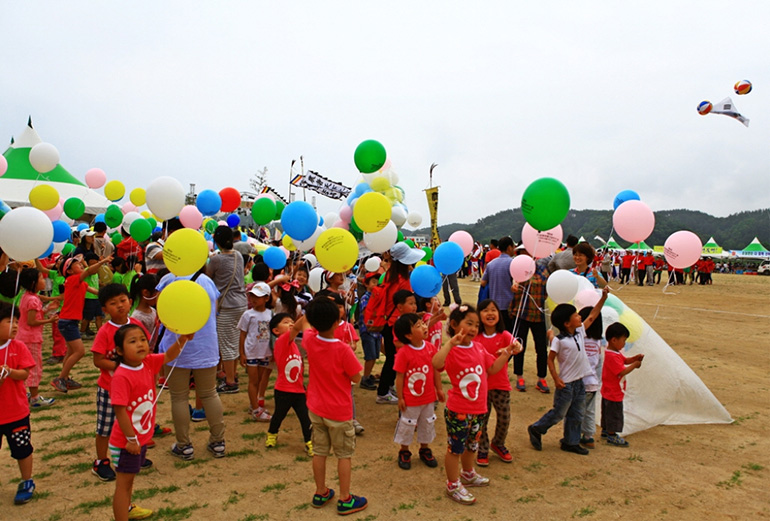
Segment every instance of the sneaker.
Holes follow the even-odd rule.
[[[152,439],[151,439],[144,445],[148,448],[146,449],[150,449],[155,448],[156,444],[156,442]]]
[[[260,407],[251,413],[253,419],[258,422],[267,423],[271,421],[272,417],[267,411],[266,409]]]
[[[353,425],[355,430],[355,434],[357,435],[361,435],[365,430],[365,428],[355,419],[353,419],[352,422]]]
[[[489,460],[488,453],[479,451],[477,454],[476,462],[478,466],[483,467],[487,467],[489,464]]]
[[[51,356],[44,361],[44,365],[50,366],[51,365],[55,365],[63,362],[63,356]]]
[[[525,380],[522,378],[518,378],[517,381],[516,385],[516,389],[520,392],[525,392],[526,390]]]
[[[18,486],[16,494],[14,500],[14,504],[19,505],[27,503],[32,499],[35,489],[35,485],[33,480],[29,479],[21,482]]]
[[[579,444],[589,449],[594,449],[595,447],[595,441],[593,437],[589,438],[584,437],[586,436],[581,436],[581,438]]]
[[[212,442],[207,445],[207,450],[212,454],[214,458],[220,458],[225,457],[226,453],[225,441],[224,440],[217,442]]]
[[[142,462],[140,466],[140,470],[145,470],[149,469],[153,467],[153,463],[151,459],[145,458],[143,462]]]
[[[609,435],[608,431],[604,429],[602,429],[601,432],[601,437],[603,438],[607,438]]]
[[[159,377],[157,387],[162,390],[164,390],[168,389],[168,387],[167,382],[165,377]]]
[[[74,390],[79,389],[83,386],[80,383],[70,378],[67,378],[65,382],[66,385],[68,390]]]
[[[398,398],[394,395],[389,392],[387,394],[380,396],[379,394],[376,398],[376,404],[385,404],[398,405]]]
[[[365,497],[357,496],[351,494],[348,499],[344,500],[340,499],[337,503],[337,513],[340,515],[347,515],[364,510],[369,505]]]
[[[377,384],[373,376],[369,375],[370,376],[362,378],[360,385],[361,388],[367,390],[377,390]]]
[[[29,406],[32,408],[39,408],[48,406],[52,405],[56,400],[52,398],[46,398],[40,395],[39,395],[32,399],[29,400]]]
[[[63,393],[67,393],[68,392],[68,388],[65,380],[61,378],[55,378],[55,379],[51,381],[51,385],[58,391]]]
[[[313,445],[312,440],[308,440],[304,445],[305,445],[304,449],[308,456],[312,457],[314,456]]]
[[[184,460],[192,460],[194,457],[194,449],[192,444],[181,446],[175,443],[171,447],[170,452],[171,450],[172,455],[176,456]]]
[[[398,454],[398,465],[401,469],[408,470],[411,468],[411,452],[408,450],[400,450]]]
[[[546,380],[541,378],[537,380],[536,388],[542,393],[546,394],[550,393],[550,389],[548,385]]]
[[[128,519],[133,520],[146,519],[152,516],[153,512],[152,510],[140,507],[137,505],[132,503],[129,508]]]
[[[204,409],[192,409],[191,412],[191,421],[196,422],[201,422],[206,420],[206,415]]]
[[[104,459],[102,460],[95,460],[91,471],[93,475],[102,481],[106,482],[116,480],[116,475],[115,471],[111,468],[109,459]]]
[[[542,449],[541,434],[535,430],[533,425],[529,425],[527,429],[529,436],[530,442],[535,449],[536,450],[541,451]]]
[[[561,447],[562,451],[574,453],[580,455],[588,455],[589,451],[583,447],[579,445],[569,445],[562,442]]]
[[[326,493],[327,494],[322,495],[318,494],[314,494],[312,500],[311,505],[315,508],[320,508],[328,504],[335,494],[334,490],[329,488]]]
[[[223,382],[217,386],[217,392],[221,394],[235,394],[239,392],[239,386],[237,383],[229,384],[227,382]]]
[[[430,448],[420,448],[419,451],[419,457],[422,462],[427,466],[431,468],[434,468],[438,466],[438,462],[433,455]]]
[[[461,483],[462,482],[458,481],[453,484],[448,484],[446,489],[446,493],[449,498],[459,503],[469,505],[475,503],[476,499]]]
[[[628,447],[629,443],[624,439],[617,434],[612,435],[607,435],[607,443],[611,445],[622,447]]]
[[[503,462],[510,463],[512,462],[512,456],[508,450],[505,446],[497,446],[491,443],[490,448]]]
[[[270,433],[268,432],[266,437],[265,446],[267,448],[275,448],[277,444],[277,434]]]
[[[168,428],[161,427],[160,425],[156,424],[154,429],[153,436],[154,437],[163,437],[168,435],[172,433],[172,429]]]
[[[479,474],[474,470],[469,473],[462,471],[460,475],[460,479],[462,484],[469,487],[479,487],[488,486],[490,482],[489,478],[484,477]]]

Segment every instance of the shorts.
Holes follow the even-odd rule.
[[[623,402],[612,401],[602,398],[601,407],[601,428],[611,433],[615,433],[622,432],[624,425],[624,419]]]
[[[428,444],[434,441],[436,435],[435,428],[435,402],[418,406],[407,406],[405,411],[401,412],[396,427],[394,437],[394,442],[400,445],[411,445],[416,430],[417,433],[417,442],[421,444]]]
[[[60,332],[64,338],[67,342],[81,339],[81,336],[79,326],[79,320],[67,319],[59,319],[57,322],[57,326]]]
[[[246,359],[246,367],[270,367],[270,358],[256,358],[252,359]]]
[[[33,448],[31,444],[30,419],[29,415],[18,421],[0,425],[0,447],[2,447],[2,437],[5,436],[8,441],[12,459],[21,460],[30,456],[33,452]]]
[[[445,407],[445,417],[447,436],[448,450],[453,454],[463,454],[466,449],[473,452],[478,451],[478,444],[481,436],[484,414],[478,414],[456,413]]]
[[[377,360],[380,354],[381,336],[380,334],[376,334],[365,332],[361,332],[360,337],[364,355],[364,360]]]
[[[84,303],[83,314],[83,319],[88,321],[92,320],[97,317],[104,317],[104,314],[102,308],[98,299],[92,299],[86,298]]]
[[[115,419],[115,415],[114,410],[111,404],[109,391],[97,386],[97,392],[96,409],[97,413],[96,418],[96,435],[104,437],[109,437],[112,431]]]
[[[351,420],[340,422],[321,417],[310,411],[308,413],[312,426],[312,434],[313,450],[316,455],[326,457],[330,455],[332,451],[338,459],[351,458],[354,452],[356,443],[355,436],[355,429]]]
[[[146,446],[142,446],[139,454],[137,455],[129,453],[126,449],[122,449],[109,444],[110,459],[117,472],[129,474],[138,474],[145,459],[147,448]]]

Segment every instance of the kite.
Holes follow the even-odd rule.
[[[747,127],[749,126],[749,119],[738,113],[732,100],[728,97],[718,103],[713,105],[708,101],[703,101],[698,105],[697,109],[700,115],[715,114],[719,114],[731,117],[737,120]]]

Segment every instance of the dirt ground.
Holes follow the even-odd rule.
[[[478,499],[474,506],[462,506],[444,497],[443,442],[445,434],[442,412],[438,412],[438,436],[433,446],[441,465],[429,470],[415,456],[412,469],[406,472],[396,466],[397,446],[391,442],[397,414],[395,406],[375,404],[375,392],[355,389],[359,420],[367,429],[359,439],[353,462],[353,492],[368,497],[370,508],[352,517],[369,520],[411,519],[440,520],[500,519],[533,520],[580,518],[597,519],[770,519],[770,444],[766,434],[770,428],[770,400],[767,350],[770,345],[770,277],[715,275],[713,286],[686,286],[675,288],[677,294],[662,294],[662,287],[625,287],[617,294],[668,342],[720,400],[736,421],[729,425],[660,426],[629,436],[630,448],[612,447],[599,443],[587,458],[559,451],[560,425],[546,435],[542,453],[530,448],[525,428],[551,406],[552,396],[534,391],[534,353],[528,354],[525,368],[530,390],[512,395],[512,422],[507,441],[515,461],[508,465],[491,455],[489,467],[481,472],[492,479],[488,488],[474,490]],[[264,449],[265,424],[247,420],[246,392],[224,396],[228,457],[216,461],[205,450],[207,424],[192,424],[196,459],[185,463],[168,454],[171,439],[161,439],[149,455],[156,467],[135,480],[135,502],[156,511],[155,520],[197,519],[238,521],[336,518],[334,505],[316,512],[310,507],[313,485],[310,460],[303,454],[300,428],[291,414],[283,424],[277,449]],[[85,387],[62,396],[47,386],[59,366],[46,369],[42,389],[58,401],[50,408],[32,413],[36,499],[24,506],[12,506],[19,470],[5,447],[0,453],[0,520],[110,520],[113,483],[101,483],[89,473],[94,453],[93,442],[96,370],[86,358],[76,367],[75,376]],[[161,395],[157,414],[161,424],[171,426],[169,396]],[[477,284],[460,280],[464,298],[475,303]],[[329,485],[336,489],[336,471],[329,460]]]

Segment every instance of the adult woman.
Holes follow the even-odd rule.
[[[592,265],[595,255],[595,250],[588,242],[582,242],[573,247],[573,258],[577,268],[571,270],[577,274],[586,277],[595,287],[604,288],[607,284],[607,282]]]
[[[245,293],[244,270],[244,263],[242,255],[233,249],[233,231],[227,226],[218,226],[213,235],[213,241],[220,248],[220,253],[211,258],[206,270],[207,275],[213,280],[220,294],[217,309],[216,326],[219,345],[220,356],[225,374],[225,381],[217,388],[220,393],[232,394],[239,392],[239,387],[235,380],[237,359],[239,359],[239,344],[240,332],[237,326],[240,318],[247,308],[247,298]]]

